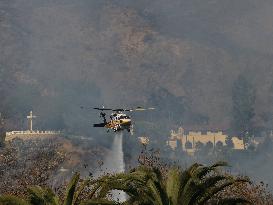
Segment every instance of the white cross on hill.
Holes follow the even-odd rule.
[[[30,115],[28,116],[27,117],[27,118],[29,122],[29,130],[32,131],[33,131],[33,119],[37,117],[38,116],[34,116],[32,111],[30,111]]]

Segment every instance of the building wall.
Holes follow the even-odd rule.
[[[17,138],[19,139],[26,140],[32,139],[45,138],[49,138],[56,137],[61,135],[61,132],[59,131],[13,131],[11,132],[7,132],[6,134],[5,141],[10,141]]]
[[[184,129],[179,127],[178,132],[171,130],[171,135],[169,140],[167,143],[172,149],[176,149],[178,145],[177,141],[181,141],[182,149],[190,152],[194,152],[196,149],[196,142],[200,142],[205,145],[209,142],[211,142],[215,148],[217,142],[221,142],[224,145],[226,145],[226,138],[229,136],[222,133],[224,132],[221,131],[217,132],[213,132],[209,131],[204,134],[200,132],[191,131],[187,134],[184,133]],[[244,148],[243,144],[243,140],[241,140],[236,137],[232,137],[232,140],[234,144],[234,148],[233,149],[239,150],[243,150]],[[192,149],[186,149],[186,142],[190,142],[192,145]]]

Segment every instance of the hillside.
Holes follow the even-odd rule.
[[[244,74],[256,89],[255,125],[272,129],[273,97],[273,51],[271,47],[273,39],[273,32],[271,24],[273,3],[269,1],[260,2],[243,0],[231,1],[184,1],[174,0],[171,5],[162,0],[158,1],[104,1],[94,2],[82,0],[57,1],[29,0],[13,0],[0,2],[1,20],[0,40],[1,52],[0,62],[2,75],[1,80],[1,95],[2,101],[1,112],[5,113],[17,127],[24,126],[19,124],[20,115],[26,113],[31,109],[36,110],[41,119],[42,127],[61,127],[71,132],[87,132],[98,133],[89,127],[89,123],[96,120],[95,113],[83,113],[78,109],[80,105],[100,105],[117,106],[152,105],[161,109],[153,117],[161,117],[168,130],[171,125],[184,124],[191,126],[196,125],[218,128],[228,128],[231,120],[231,92],[233,84],[239,74]]]
[[[57,190],[62,185],[71,177],[72,173],[78,171],[84,176],[89,176],[90,173],[94,173],[101,166],[100,164],[107,150],[99,146],[94,146],[92,142],[81,139],[73,138],[75,139],[69,139],[60,137],[53,139],[45,139],[26,140],[16,139],[6,144],[6,146],[0,148],[0,165],[1,169],[0,184],[0,194],[10,194],[25,195],[28,187],[34,185],[47,186],[52,187]]]

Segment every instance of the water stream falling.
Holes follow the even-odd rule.
[[[120,133],[116,133],[114,139],[111,149],[111,150],[108,154],[104,160],[104,164],[101,168],[102,172],[97,175],[98,176],[103,174],[104,173],[117,173],[124,172],[125,170],[124,156],[123,149],[123,135],[121,131]],[[124,192],[116,191],[116,190],[112,192],[112,198],[116,201],[122,202],[126,200],[126,195]]]

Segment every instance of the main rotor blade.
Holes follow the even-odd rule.
[[[105,110],[113,110],[109,108],[94,108],[92,109],[104,111]]]
[[[138,111],[153,110],[155,110],[155,109],[154,107],[146,108],[138,107],[134,109],[126,109],[120,108],[116,109],[106,108],[100,108],[96,107],[92,109],[103,111],[106,110],[111,110],[115,112],[121,112],[125,111],[129,112]],[[81,106],[82,109],[85,107]],[[90,109],[92,108],[88,108],[86,109]]]
[[[148,108],[137,107],[135,110],[136,111],[143,111],[150,110],[154,110],[156,109],[152,107]]]
[[[130,112],[134,110],[130,109],[112,109],[112,111],[118,112],[125,111],[129,111]]]
[[[94,107],[96,108],[88,107],[80,106],[81,109],[93,109],[102,111],[107,110],[111,110],[113,109],[106,108],[102,108]]]
[[[80,106],[81,109],[91,109],[93,108],[89,107]]]
[[[135,110],[131,109],[126,109],[123,111],[126,111],[131,112]]]

